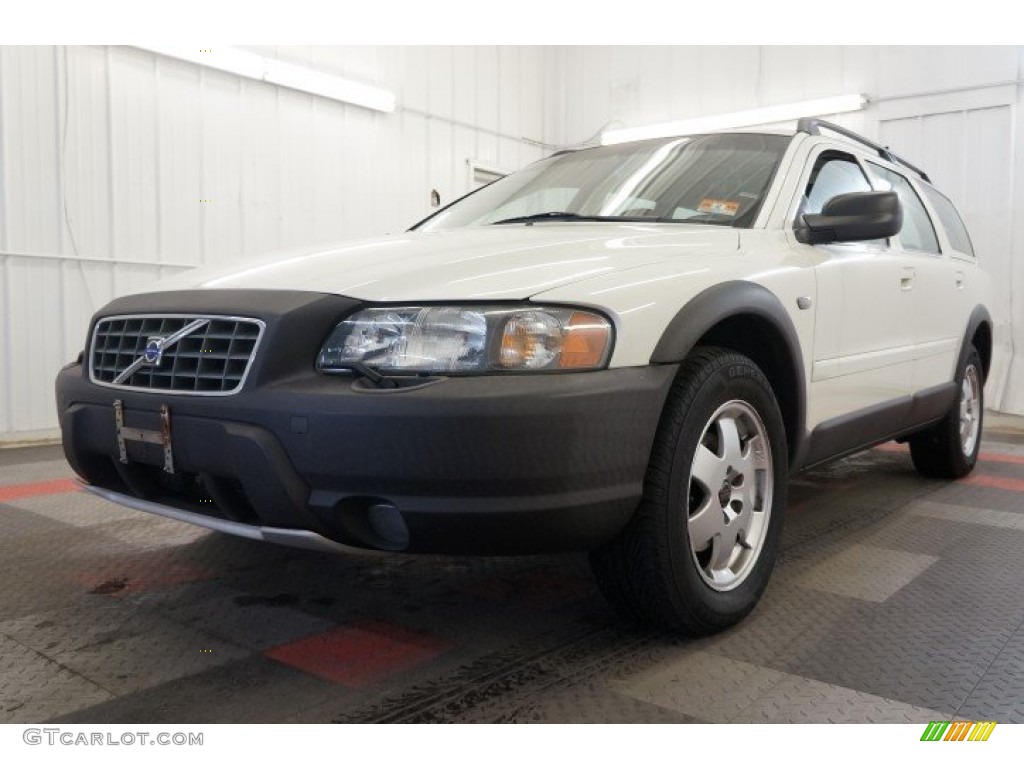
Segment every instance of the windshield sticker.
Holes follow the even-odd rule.
[[[734,201],[721,200],[706,198],[700,202],[698,209],[700,213],[718,214],[721,215],[732,216],[736,215],[739,207],[739,203]]]

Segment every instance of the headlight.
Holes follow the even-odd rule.
[[[382,371],[417,373],[481,373],[499,371],[540,371],[593,369],[603,367],[610,356],[612,329],[607,319],[591,311],[561,307],[528,306],[506,307],[481,305],[377,308],[363,310],[338,324],[322,348],[317,363],[318,369],[324,372],[347,370],[355,363]]]

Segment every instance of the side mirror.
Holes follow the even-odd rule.
[[[897,194],[891,191],[881,192],[872,191],[841,194],[828,200],[819,214],[806,214],[802,217],[805,226],[796,230],[797,239],[806,244],[825,244],[835,242],[852,242],[887,238],[898,234],[902,227],[903,219],[902,207]]]

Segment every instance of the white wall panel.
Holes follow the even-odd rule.
[[[465,158],[476,158],[479,153],[476,131],[457,125],[453,129],[453,147],[451,157],[453,183],[457,189],[462,188],[467,189],[471,187],[469,179],[469,168]]]
[[[437,46],[429,49],[427,111],[439,118],[448,120],[455,118],[454,106],[455,102],[455,87],[456,49],[451,47]],[[465,61],[460,60],[459,65],[463,66],[467,65]]]
[[[338,238],[339,227],[345,216],[346,168],[346,155],[341,152],[324,152],[318,157],[311,170],[312,182],[311,198],[312,230],[306,235],[312,242],[321,243]],[[335,146],[339,141],[344,127],[345,108],[340,104],[324,100],[314,100],[310,117],[310,145],[317,147]]]
[[[589,47],[581,51],[582,56],[569,58],[566,64],[574,69],[566,77],[578,77],[584,85],[584,89],[577,97],[585,102],[584,113],[604,114],[609,112],[613,88],[615,84],[612,78],[612,63],[611,58],[602,54],[603,48]],[[594,132],[587,125],[579,124],[567,133],[567,141],[572,142],[588,138]]]
[[[242,145],[242,161],[240,171],[242,190],[242,255],[256,250],[273,251],[281,248],[281,187],[282,169],[280,124],[278,109],[279,89],[271,85],[242,80],[240,85],[242,116],[239,139]]]
[[[61,248],[59,165],[59,122],[57,118],[58,88],[55,49],[51,47],[17,47],[0,50],[0,88],[3,92],[3,122],[5,134],[17,138],[17,145],[4,149],[5,190],[4,194],[5,210],[6,246],[15,250],[56,251]]]
[[[428,158],[429,154],[428,129],[429,120],[421,115],[412,113],[403,113],[398,127],[403,137],[402,145],[402,154],[399,159],[404,172],[406,183],[398,186],[394,191],[394,202],[402,212],[402,222],[410,224],[422,217],[428,209],[424,205],[429,202],[429,192],[431,180]]]
[[[52,423],[53,397],[51,383],[31,375],[41,371],[55,372],[63,362],[64,336],[60,313],[51,311],[38,299],[48,296],[61,297],[61,275],[60,262],[52,260],[40,261],[27,258],[11,257],[4,260],[7,302],[5,308],[8,325],[4,355],[10,363],[3,366],[9,379],[10,399],[9,427],[15,431],[32,430],[36,425]]]
[[[639,116],[649,115],[649,111],[644,109],[641,103],[641,90],[643,80],[648,74],[642,65],[640,52],[642,49],[636,46],[617,46],[610,51],[611,60],[608,69],[611,77],[609,97],[609,107],[616,113],[629,112]],[[597,70],[595,58],[592,53],[583,69],[584,87],[598,87],[598,82],[594,76]],[[581,136],[590,137],[596,128],[589,125],[581,125],[578,129]],[[577,114],[566,94],[567,102],[565,108],[567,114]],[[567,66],[571,66],[573,57],[566,53]],[[579,118],[587,118],[585,114],[580,114]]]
[[[201,235],[197,263],[223,263],[240,259],[243,253],[245,196],[243,186],[244,151],[243,136],[245,125],[242,108],[242,82],[237,78],[214,71],[197,69],[200,108],[199,121],[201,149],[197,161],[201,182],[195,196],[199,199],[211,199],[211,204],[197,204],[197,221],[193,224],[199,228]]]
[[[108,74],[110,106],[112,202],[114,240],[112,254],[129,258],[151,258],[155,261],[161,260],[159,245],[159,186],[157,180],[158,159],[157,150],[158,117],[156,107],[158,90],[157,61],[155,56],[130,48],[111,48]]]
[[[428,176],[433,189],[438,190],[443,204],[449,202],[457,197],[462,184],[461,176],[456,183],[454,164],[452,160],[452,154],[454,150],[454,127],[448,122],[437,120],[428,120],[426,128],[427,132],[428,162]]]
[[[274,201],[268,204],[276,208],[275,217],[278,222],[278,245],[305,245],[311,242],[314,236],[315,186],[310,189],[310,176],[314,172],[317,149],[313,142],[314,96],[281,89],[275,89],[276,105],[280,128],[279,143],[280,161],[275,163],[278,181],[278,193]]]
[[[498,50],[494,47],[479,47],[475,47],[476,61],[474,69],[476,74],[475,113],[471,123],[485,131],[494,132],[498,131],[500,122],[498,90],[501,81],[500,76]]]
[[[874,93],[881,97],[908,95],[937,90],[956,90],[1017,79],[1017,50],[1012,46],[912,46],[908,47],[877,47],[877,67]]]
[[[437,188],[446,203],[468,190],[467,159],[484,160],[512,170],[541,156],[543,149],[523,139],[544,140],[546,98],[546,50],[538,47],[259,47],[259,53],[394,90],[399,110],[387,115],[248,80],[130,48],[86,47],[0,47],[0,440],[53,430],[52,379],[58,367],[80,351],[89,315],[112,297],[143,288],[155,279],[189,265],[232,262],[268,252],[399,231],[429,213],[430,189]]]
[[[96,256],[108,256],[113,254],[111,176],[109,114],[109,93],[107,77],[107,49],[93,47],[60,48],[62,96],[61,133],[64,137],[64,114],[75,117],[66,121],[66,145],[61,167],[65,187],[66,215],[70,229],[61,221],[61,227],[65,237],[63,250]],[[63,111],[63,101],[66,96],[68,109]],[[47,250],[40,247],[29,250]],[[75,243],[70,242],[71,232]]]
[[[636,49],[636,57],[642,70],[647,75],[641,79],[638,97],[640,114],[648,116],[644,119],[650,123],[665,119],[667,113],[664,94],[673,88],[670,73],[672,54],[671,48],[662,46],[646,46]]]
[[[512,137],[525,137],[535,140],[541,139],[564,144],[564,139],[558,128],[558,107],[561,102],[560,52],[551,48],[520,48],[519,64],[520,78],[519,102],[520,128]]]
[[[203,171],[196,159],[202,155],[202,101],[200,97],[198,68],[169,59],[160,59],[155,62],[160,87],[155,93],[156,159],[156,203],[157,251],[161,259],[175,262],[202,263],[202,228],[199,224],[201,213],[222,202],[203,191]]]
[[[429,104],[431,68],[431,54],[432,48],[428,46],[408,46],[403,49],[402,63],[403,67],[400,82],[390,84],[395,90],[398,101],[404,108],[415,110],[419,112],[429,112],[431,108]]]
[[[451,68],[451,73],[453,84],[453,93],[452,116],[454,121],[467,125],[472,125],[476,117],[476,110],[477,52],[475,46],[456,46],[453,50],[453,60]]]
[[[520,107],[521,92],[519,87],[523,79],[520,67],[521,48],[513,46],[503,46],[498,49],[498,74],[495,94],[498,104],[498,132],[513,136],[517,135],[521,128],[522,119]]]

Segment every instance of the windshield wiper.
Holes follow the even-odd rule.
[[[602,220],[602,217],[586,216],[570,212],[560,211],[549,211],[533,214],[508,218],[492,222],[493,225],[520,223],[525,223],[548,220],[555,221]]]
[[[563,211],[550,211],[539,213],[509,218],[491,222],[491,225],[522,223],[531,223],[539,221],[576,221],[599,222],[630,222],[649,223],[670,222],[674,219],[645,216],[614,216],[584,215]]]
[[[513,217],[491,222],[490,225],[497,225],[522,223],[529,224],[540,221],[550,221],[554,222],[565,221],[605,222],[700,224],[725,225],[732,225],[736,218],[726,214],[709,212],[699,213],[683,218],[644,216],[615,216],[585,215],[562,211],[549,211],[535,214]]]

